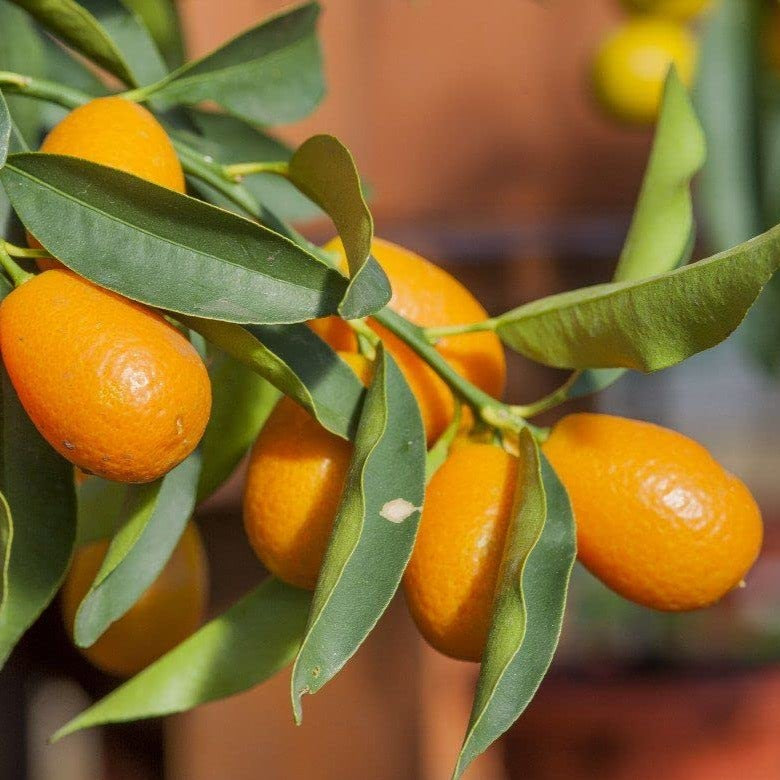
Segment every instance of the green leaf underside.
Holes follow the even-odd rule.
[[[251,161],[288,162],[292,156],[293,150],[276,138],[265,131],[230,115],[191,109],[190,116],[194,124],[203,135],[193,139],[191,134],[184,134],[183,139],[222,164],[231,164]],[[284,177],[274,174],[264,173],[247,176],[241,183],[260,203],[271,206],[278,217],[287,220],[306,220],[324,217],[320,208],[301,193]]]
[[[11,136],[12,125],[10,113],[2,91],[0,91],[0,168],[4,165],[9,151]]]
[[[131,70],[119,49],[108,33],[88,10],[73,0],[12,0],[19,6],[28,12],[35,20],[56,37],[104,68],[125,83],[132,86],[137,86]]]
[[[344,491],[314,596],[305,637],[293,668],[291,690],[296,722],[301,720],[301,698],[306,693],[315,693],[337,674],[356,651],[384,612],[397,589],[414,544],[424,495],[425,441],[421,418],[416,402],[392,356],[380,347],[371,384],[364,403]]]
[[[0,490],[6,499],[13,519],[13,536],[7,568],[7,586],[3,608],[0,612],[0,665],[4,663],[16,643],[54,597],[65,575],[75,541],[76,525],[75,492],[73,482],[73,466],[58,455],[39,434],[24,411],[6,373],[2,369],[2,459],[0,474]],[[10,285],[3,278],[0,282],[0,299],[10,292]]]
[[[198,503],[208,497],[228,479],[246,453],[273,409],[280,395],[278,390],[256,372],[220,350],[213,349],[208,353],[209,371],[212,387],[212,405],[210,419],[200,445],[203,463],[198,488]]]
[[[8,592],[9,569],[13,539],[13,522],[10,508],[7,501],[0,492],[0,612],[1,616]]]
[[[576,537],[573,515],[567,494],[548,462],[538,452],[529,434],[525,433],[518,485],[520,502],[509,530],[497,590],[492,622],[469,724],[454,774],[458,778],[470,763],[511,726],[522,713],[535,694],[550,665],[561,631],[569,581],[576,554]]]
[[[738,326],[763,287],[777,269],[780,256],[780,230],[779,226],[754,239],[713,257],[649,279],[597,285],[544,298],[518,308],[498,318],[498,332],[504,342],[517,351],[541,363],[561,368],[628,368],[648,372],[668,367],[721,342]]]
[[[77,645],[87,647],[93,644],[111,624],[120,618],[129,610],[156,579],[168,561],[194,509],[201,462],[200,454],[196,451],[153,486],[128,486],[127,496],[120,519],[121,526],[114,537],[96,578],[80,605],[75,618],[74,637]]]
[[[0,173],[0,179],[21,221],[51,253],[73,270],[107,288],[141,302],[179,313],[234,322],[276,323],[297,322],[336,312],[347,282],[341,276],[285,238],[249,220],[130,175],[76,158],[44,154],[11,155]]]
[[[201,704],[245,691],[261,683],[292,662],[301,640],[312,595],[270,577],[221,615],[208,623],[177,647],[61,728],[54,736],[55,740],[78,730],[108,723],[122,722],[171,714],[191,709]]]
[[[364,393],[364,388],[350,367],[323,341],[305,325],[243,327],[229,323],[185,317],[179,317],[183,323],[200,334],[208,341],[265,378],[275,387],[307,409],[326,429],[344,438],[351,438],[354,434]]]
[[[316,203],[330,216],[343,242],[351,280],[338,310],[345,319],[355,319],[373,314],[389,302],[391,294],[390,284],[380,266],[370,255],[373,232],[373,219],[363,197],[360,178],[353,159],[347,148],[332,135],[317,135],[307,140],[296,150],[289,163],[289,178],[299,190]]]
[[[232,114],[253,123],[270,125],[291,122],[304,117],[316,107],[324,94],[324,86],[320,49],[316,34],[316,24],[319,13],[318,3],[307,3],[279,13],[239,36],[205,57],[185,65],[157,84],[149,94],[156,100],[194,105],[204,101],[213,101]]]
[[[632,221],[614,276],[614,281],[636,280],[672,270],[688,262],[694,246],[696,233],[690,189],[691,181],[704,163],[706,152],[704,135],[686,90],[672,66],[667,78],[655,138]],[[569,400],[604,390],[624,375],[624,369],[587,369],[569,379],[566,396]]]
[[[114,482],[96,476],[92,476],[76,487],[77,501],[77,522],[76,547],[111,537],[116,530],[118,520],[124,504],[128,488],[126,484]]]
[[[153,39],[138,15],[119,0],[80,0],[80,4],[94,16],[109,35],[124,58],[133,76],[135,84],[143,85],[158,81],[166,76],[168,72],[164,61]]]

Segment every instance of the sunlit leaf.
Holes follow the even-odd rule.
[[[180,313],[235,322],[277,323],[302,321],[335,312],[347,284],[341,276],[291,242],[256,223],[117,170],[73,158],[46,154],[11,155],[0,173],[0,179],[21,221],[49,251],[72,269],[103,286],[150,305]]]
[[[380,347],[374,371],[374,376],[363,406],[342,500],[334,521],[334,527],[317,585],[305,637],[292,672],[292,699],[296,720],[301,722],[301,696],[315,693],[334,677],[357,650],[386,609],[396,590],[413,548],[423,502],[425,470],[425,437],[416,401],[391,355]]]
[[[576,555],[576,539],[573,515],[565,490],[547,461],[539,454],[529,433],[521,436],[518,490],[512,524],[509,529],[499,576],[490,631],[484,655],[469,724],[454,775],[459,778],[470,763],[512,725],[531,701],[548,669],[560,636],[570,576]]]
[[[2,91],[0,91],[0,167],[4,166],[9,150],[11,135],[12,125],[10,113],[4,97]]]
[[[220,616],[210,622],[169,653],[62,727],[54,736],[55,740],[79,730],[106,723],[122,722],[185,711],[201,704],[244,691],[264,681],[289,664],[295,657],[305,626],[312,594],[291,587],[274,579],[268,579]]]

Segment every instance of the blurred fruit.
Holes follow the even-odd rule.
[[[338,316],[330,316],[312,320],[307,323],[312,330],[321,338],[329,344],[331,348],[339,352],[356,352],[358,348],[357,336],[347,323]]]
[[[186,191],[183,171],[174,147],[164,129],[150,112],[141,105],[115,96],[94,99],[71,112],[48,133],[40,148],[41,152],[72,156],[121,170],[162,186],[181,192]],[[36,262],[41,270],[63,266],[57,260],[41,259]],[[28,233],[28,243],[33,247],[40,248],[40,243]]]
[[[518,461],[498,446],[457,439],[447,459],[435,473],[428,486],[416,543],[403,582],[408,607],[421,633],[433,647],[453,658],[476,661],[481,658],[489,628],[494,593],[516,487]]]
[[[83,470],[119,482],[149,482],[163,475],[190,454],[200,441],[210,414],[211,388],[206,368],[192,345],[157,312],[103,289],[67,270],[50,270],[31,279],[12,291],[0,304],[0,346],[5,367],[25,409],[42,435],[61,455]]]
[[[622,0],[623,5],[629,13],[644,14],[651,14],[681,21],[690,20],[708,10],[712,5],[712,0]]]
[[[315,587],[341,497],[352,451],[351,443],[326,430],[305,410],[289,398],[284,396],[279,402],[263,427],[251,451],[243,499],[245,529],[250,543],[258,557],[269,571],[287,583],[311,590]],[[370,381],[372,365],[359,354],[340,353],[365,385]]]
[[[670,65],[674,64],[683,84],[690,86],[694,77],[697,49],[694,37],[680,24],[666,19],[650,17],[638,17],[622,26],[605,39],[597,53],[593,64],[592,77],[596,97],[606,112],[620,120],[633,123],[652,123],[657,117],[663,92],[663,87]]]
[[[742,481],[725,471],[702,446],[677,432],[648,423],[600,414],[574,414],[561,419],[542,448],[569,492],[577,525],[579,558],[593,574],[626,598],[655,609],[673,611],[694,609],[712,604],[739,585],[757,557],[761,547],[763,531],[760,510]]]
[[[90,647],[77,649],[95,666],[110,674],[121,676],[130,676],[145,668],[184,640],[200,626],[205,613],[208,597],[208,572],[207,561],[200,534],[194,523],[190,522],[162,572],[130,610],[118,620]],[[72,639],[77,610],[98,572],[109,546],[108,539],[86,545],[76,552],[62,590],[61,608],[66,628]]]
[[[478,322],[487,319],[486,311],[468,290],[444,270],[407,249],[380,239],[374,239],[371,252],[389,278],[393,292],[389,307],[419,326],[432,327]],[[439,437],[453,417],[455,408],[453,396],[448,387],[428,365],[410,348],[386,329],[372,320],[371,324],[398,363],[418,402],[429,445]],[[499,397],[503,394],[506,378],[505,356],[499,338],[490,331],[449,337],[439,341],[436,347],[458,373],[492,396]],[[354,336],[343,321],[337,319],[319,327],[322,336],[324,327],[328,328],[327,342],[343,347]],[[345,263],[343,246],[337,237],[325,246],[326,250],[340,254]]]

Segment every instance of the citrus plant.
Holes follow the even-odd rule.
[[[473,708],[455,770],[456,777],[521,715],[544,677],[557,647],[578,540],[584,565],[622,595],[657,609],[683,610],[712,604],[744,580],[761,547],[762,519],[747,489],[697,445],[671,431],[607,416],[569,416],[547,431],[532,418],[616,382],[625,371],[659,371],[719,343],[735,330],[780,264],[780,226],[705,260],[689,263],[695,232],[689,186],[705,157],[703,134],[685,88],[673,68],[666,78],[656,136],[630,230],[611,282],[546,297],[490,318],[466,288],[415,253],[376,238],[353,157],[335,137],[319,134],[290,150],[266,128],[303,117],[320,102],[324,86],[313,1],[274,15],[198,61],[181,63],[171,15],[138,15],[117,0],[0,0],[0,31],[14,45],[0,49],[0,208],[7,231],[0,245],[3,458],[0,463],[0,658],[4,659],[61,588],[65,627],[83,653],[104,671],[131,678],[59,730],[54,738],[96,725],[174,713],[248,689],[290,665],[292,712],[301,721],[304,696],[316,694],[350,661],[402,584],[410,611],[425,638],[446,654],[482,663]],[[199,627],[208,585],[202,545],[190,518],[197,506],[224,482],[251,447],[243,511],[248,542],[272,574],[221,615]],[[504,402],[505,348],[572,374],[554,393],[526,403]],[[310,243],[289,221],[324,211],[340,237],[323,248]],[[112,94],[82,57],[123,85]]]

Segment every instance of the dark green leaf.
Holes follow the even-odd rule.
[[[341,276],[285,238],[254,223],[197,200],[112,169],[69,157],[41,154],[12,155],[0,173],[0,179],[20,219],[39,241],[66,265],[103,286],[150,305],[180,313],[235,322],[296,322],[334,313],[347,283]]]
[[[0,614],[1,616],[8,592],[9,570],[13,537],[13,523],[10,508],[4,496],[0,492]]]
[[[80,0],[80,4],[86,8],[100,23],[114,42],[129,66],[136,84],[147,84],[158,81],[168,74],[167,68],[157,47],[141,19],[120,0]]]
[[[185,59],[184,42],[179,18],[176,6],[172,0],[125,0],[126,5],[140,17],[151,35],[169,67],[175,68],[181,65]]]
[[[454,774],[457,779],[470,763],[512,725],[531,701],[548,669],[555,651],[561,631],[569,580],[576,555],[576,538],[573,514],[565,490],[547,461],[539,455],[529,433],[521,437],[521,448],[518,487],[513,521],[509,529],[499,576],[490,631],[483,660],[469,724]]]
[[[780,230],[779,226],[765,234],[716,256],[649,279],[599,285],[544,298],[518,308],[498,318],[498,333],[509,346],[528,357],[548,365],[564,368],[631,368],[650,372],[673,365],[724,340],[740,323],[762,289],[777,269],[780,259]]]
[[[2,449],[0,467],[0,488],[10,508],[14,526],[13,537],[7,569],[7,589],[5,603],[0,614],[0,665],[4,663],[14,646],[55,595],[65,575],[75,541],[76,525],[76,512],[72,465],[60,457],[39,434],[25,413],[6,373],[2,370]],[[0,297],[5,297],[11,289],[4,279],[0,284]]]
[[[397,589],[414,544],[424,495],[425,461],[425,437],[417,404],[392,356],[380,347],[374,369],[374,377],[364,403],[342,499],[315,592],[306,633],[292,672],[292,698],[296,722],[302,720],[301,699],[304,694],[316,692],[336,675],[356,651],[384,612]]]
[[[184,711],[205,703],[244,691],[264,681],[289,664],[295,656],[305,625],[311,594],[291,587],[274,579],[268,579],[219,617],[213,620],[180,645],[64,726],[53,736],[55,740],[79,730],[106,723],[122,722]]]
[[[4,166],[9,150],[11,138],[12,123],[10,113],[4,97],[2,91],[0,91],[0,167]]]
[[[309,139],[296,150],[289,163],[289,178],[301,192],[318,205],[330,216],[343,242],[351,279],[345,296],[338,309],[344,319],[355,319],[373,314],[389,302],[391,294],[390,284],[380,266],[370,255],[373,236],[373,219],[363,197],[360,178],[352,156],[345,146],[332,135],[318,135]]]
[[[305,325],[280,326],[254,326],[242,327],[234,324],[186,317],[180,317],[181,321],[204,337],[208,341],[257,373],[308,410],[323,427],[344,438],[351,438],[355,429],[364,392],[363,386],[349,366],[337,356],[334,351]]]
[[[77,645],[84,647],[92,645],[111,624],[123,616],[157,578],[169,559],[194,509],[201,462],[197,451],[159,481],[150,485],[128,485],[117,531],[91,587],[79,606],[75,619],[74,638]]]
[[[203,462],[198,489],[198,501],[202,501],[210,495],[231,475],[262,427],[278,399],[279,391],[257,373],[220,350],[211,349],[209,356],[209,371],[212,387],[212,403],[210,419],[200,446]]]
[[[128,488],[125,484],[114,482],[94,476],[88,478],[81,484],[77,486],[77,524],[76,547],[111,537],[116,530],[125,500]]]
[[[130,85],[136,85],[132,72],[121,52],[110,36],[92,14],[74,0],[13,0],[15,4],[26,10],[43,27],[79,52],[103,67],[122,81]]]
[[[166,103],[195,105],[203,101],[214,101],[231,113],[250,122],[261,124],[275,124],[291,122],[306,116],[318,104],[324,93],[321,57],[316,32],[316,23],[319,12],[318,3],[307,3],[279,13],[234,39],[204,58],[188,63],[143,93]]]

